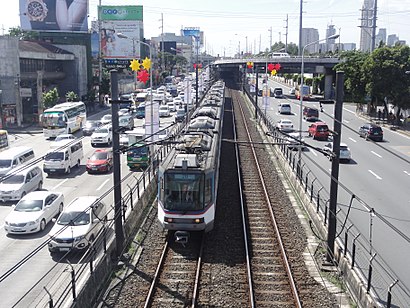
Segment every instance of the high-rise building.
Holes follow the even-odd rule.
[[[393,46],[399,41],[399,37],[395,34],[391,34],[389,35],[388,36],[387,41],[387,45],[389,46]]]
[[[319,40],[319,34],[317,29],[311,28],[302,28],[302,48],[308,44],[313,42]],[[319,44],[313,44],[304,49],[309,53],[318,53],[319,51]]]
[[[377,48],[380,44],[382,41],[385,46],[387,42],[386,40],[387,34],[387,33],[385,28],[380,28],[377,35],[376,34],[375,43],[375,47]]]
[[[367,52],[371,51],[372,39],[373,16],[374,14],[374,0],[364,0],[364,2],[362,8],[361,22],[360,29],[361,27],[360,40],[360,50],[363,51]]]
[[[326,39],[326,43],[324,45],[322,52],[326,52],[330,51],[334,52],[338,47],[334,38],[332,39]],[[326,30],[326,38],[336,34],[336,30],[334,25],[330,24]]]

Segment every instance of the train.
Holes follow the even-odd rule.
[[[159,165],[158,174],[158,220],[164,230],[175,231],[175,240],[183,242],[190,232],[199,231],[208,232],[212,230],[214,226],[217,193],[219,174],[219,165],[222,133],[224,109],[224,98],[225,84],[221,81],[217,81],[212,85],[199,106],[191,115],[188,122],[179,135],[174,141],[175,145]]]

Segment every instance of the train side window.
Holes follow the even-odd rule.
[[[207,178],[205,182],[205,203],[208,204],[212,201],[212,178]]]

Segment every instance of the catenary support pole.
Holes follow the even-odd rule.
[[[336,221],[337,201],[338,187],[339,165],[340,144],[341,138],[341,129],[342,117],[343,101],[344,71],[336,71],[336,100],[334,114],[334,124],[333,147],[334,155],[332,159],[331,181],[330,188],[330,194],[328,228],[327,251],[327,262],[333,260],[334,254],[334,249],[336,233]]]
[[[116,254],[119,258],[123,250],[124,238],[123,228],[122,221],[122,216],[121,177],[121,173],[119,145],[119,136],[118,107],[118,85],[118,74],[116,70],[110,70],[111,80],[111,88],[112,102],[111,106],[112,116],[112,127],[113,165],[114,198],[114,212],[116,247]]]

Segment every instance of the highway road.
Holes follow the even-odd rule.
[[[32,307],[48,298],[43,286],[50,289],[55,287],[64,280],[66,285],[70,280],[70,270],[66,260],[60,260],[55,257],[51,258],[46,245],[0,283],[0,294],[1,302],[0,307]],[[91,146],[89,137],[83,137],[84,158],[79,169],[74,168],[69,175],[46,177],[45,173],[43,190],[58,191],[64,193],[66,205],[77,196],[90,195],[103,196],[113,185],[113,173],[103,174],[88,174],[85,169],[86,160],[94,150]],[[4,219],[11,210],[11,203],[0,203],[0,276],[2,276],[20,261],[38,249],[47,239],[53,223],[49,224],[43,232],[30,235],[7,235],[4,229]],[[25,145],[33,147],[36,157],[44,156],[52,141],[44,139],[42,133],[34,134],[23,133],[12,136],[11,146]],[[129,177],[122,185],[123,191],[128,190],[127,184],[131,185],[135,184],[141,172],[134,172],[133,176]],[[121,154],[121,174],[122,178],[130,172],[126,164],[126,156]],[[83,262],[80,255],[73,255],[69,260],[74,266],[79,265]],[[111,191],[102,201],[111,208],[113,205],[113,194]],[[166,125],[172,122],[173,118],[160,119],[162,124]],[[90,116],[90,119],[100,119],[103,113]],[[142,126],[142,120],[135,119],[135,126]],[[75,135],[80,138],[83,134],[78,131]],[[42,167],[41,161],[38,165]]]
[[[391,228],[393,226],[408,236],[410,232],[410,195],[409,191],[410,183],[410,138],[384,127],[384,142],[367,141],[358,135],[358,128],[367,121],[356,114],[356,106],[352,104],[344,104],[343,108],[342,141],[348,145],[352,153],[352,162],[340,164],[338,199],[339,221],[343,221],[347,212],[352,193],[364,202],[353,199],[347,227],[354,223],[350,239],[360,232],[360,239],[368,242],[370,249],[367,253],[367,261],[375,252],[389,265],[392,277],[397,277],[403,285],[410,289],[410,268],[407,262],[407,258],[410,254],[410,242]],[[323,186],[323,190],[329,195],[330,183],[331,163],[328,158],[318,151],[312,148],[302,152],[302,165],[306,164]],[[276,121],[283,118],[292,120],[296,131],[299,127],[300,102],[293,98],[280,99],[269,98],[270,103],[266,113]],[[334,104],[323,104],[324,111],[320,113],[320,119],[326,122],[332,131],[333,125]],[[303,120],[302,125],[303,136],[306,142],[314,147],[321,149],[328,142],[315,140],[307,135],[307,130],[310,123]],[[291,103],[293,113],[289,115],[279,115],[277,111],[277,105],[284,100]],[[289,93],[290,88],[270,80],[270,87],[282,87],[285,93]],[[368,212],[371,207],[384,218],[391,226]],[[304,101],[303,105],[319,108],[319,103],[314,101]],[[258,105],[263,108],[260,97]],[[387,285],[395,281],[387,280]],[[338,231],[342,225],[338,222]],[[386,290],[381,291],[384,295]]]

